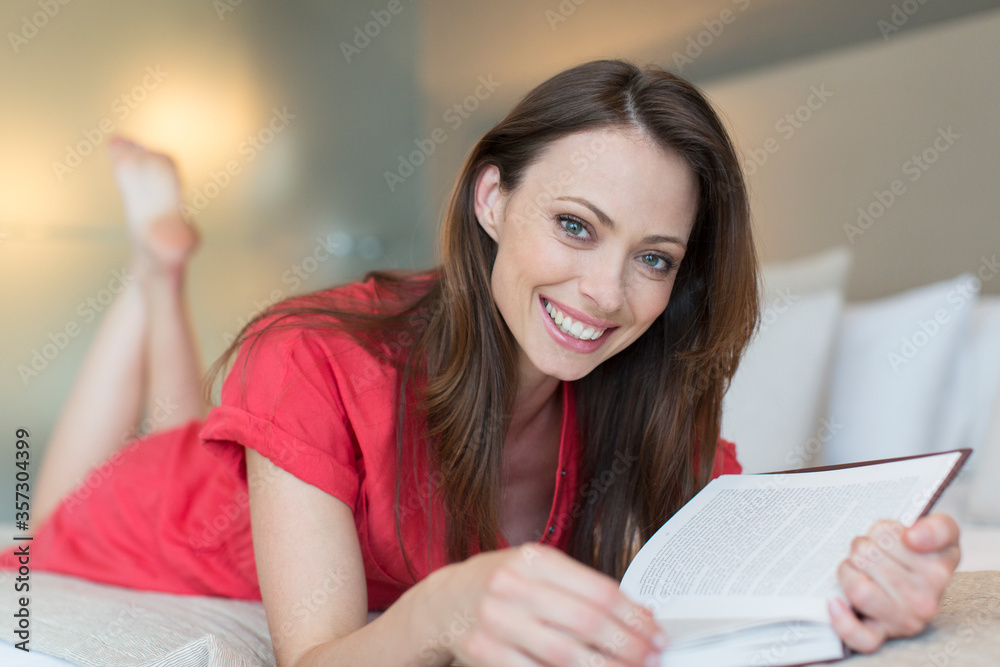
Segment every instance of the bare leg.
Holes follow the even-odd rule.
[[[149,272],[144,283],[147,312],[146,328],[147,334],[147,378],[146,409],[147,423],[157,430],[182,424],[194,418],[204,417],[208,410],[202,395],[201,381],[203,376],[200,359],[183,294],[184,281],[183,266],[181,270],[161,269]]]
[[[110,307],[104,317],[54,429],[41,465],[32,505],[32,526],[37,527],[56,505],[61,497],[78,485],[89,470],[103,461],[127,440],[139,419],[143,399],[145,330],[145,306],[141,288],[135,277],[133,270],[125,272],[133,278]]]
[[[141,409],[145,402],[147,418],[142,425],[161,430],[204,415],[206,409],[200,395],[201,372],[199,358],[183,301],[183,275],[187,259],[197,245],[197,233],[179,214],[180,195],[175,167],[168,157],[150,152],[130,142],[116,138],[109,144],[115,175],[123,198],[133,253],[126,273],[132,278],[106,314],[54,430],[41,465],[33,501],[32,524],[36,528],[88,473],[136,435]]]

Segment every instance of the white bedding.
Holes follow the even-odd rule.
[[[259,602],[147,592],[99,584],[74,577],[39,571],[30,573],[30,649],[68,660],[73,664],[108,667],[176,665],[193,666],[244,666],[275,665],[263,605]],[[14,572],[0,570],[0,591],[9,591],[0,595],[0,617],[12,619],[17,604],[13,590]],[[3,630],[1,639],[12,643],[12,630]],[[29,665],[46,663],[24,662]]]
[[[0,631],[0,665],[16,667],[63,667],[67,665],[91,665],[95,667],[145,667],[180,665],[195,667],[275,665],[263,605],[257,602],[147,592],[108,586],[72,577],[39,571],[31,573],[31,653],[14,649],[10,627]],[[965,474],[952,485],[934,509],[950,513],[960,522],[963,556],[958,571],[1000,570],[1000,525],[978,525],[966,520],[962,511],[970,483]],[[0,611],[0,617],[11,619],[16,605],[11,572],[0,570]],[[13,530],[0,525],[0,538],[15,534]],[[369,622],[378,614],[369,614]]]
[[[59,667],[72,666],[73,663],[32,650],[27,653],[17,648],[13,645],[6,641],[0,641],[0,665],[7,667]]]

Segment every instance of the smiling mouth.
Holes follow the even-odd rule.
[[[565,314],[550,302],[542,297],[544,308],[560,331],[569,336],[584,341],[595,340],[599,338],[610,329],[604,328],[597,328],[572,319],[571,317]]]

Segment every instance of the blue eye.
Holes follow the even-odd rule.
[[[578,233],[574,232],[574,228],[582,232],[586,232],[586,225],[580,220],[574,217],[566,215],[561,215],[557,217],[564,231],[573,238],[581,239],[586,238]]]
[[[592,242],[585,222],[571,215],[558,215],[556,218],[565,235],[575,240]],[[656,253],[645,253],[639,257],[643,264],[655,273],[665,276],[674,269],[674,263],[669,257]],[[651,259],[651,263],[645,260]]]
[[[658,266],[654,266],[653,264],[646,264],[658,272],[664,273],[668,273],[673,269],[673,264],[668,257],[653,253],[648,253],[642,256],[643,259],[650,258],[655,262],[662,262],[662,265]]]

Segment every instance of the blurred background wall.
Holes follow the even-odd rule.
[[[190,271],[188,290],[205,364],[214,360],[251,315],[280,298],[359,278],[370,268],[422,268],[434,264],[437,222],[452,182],[473,142],[530,88],[563,68],[602,56],[657,62],[693,80],[718,104],[745,158],[762,260],[785,260],[844,243],[856,252],[848,298],[867,300],[973,270],[1000,253],[1000,119],[1000,1],[974,0],[683,0],[662,2],[598,0],[420,2],[415,0],[254,2],[250,0],[174,0],[170,3],[56,0],[8,0],[0,10],[0,337],[0,458],[0,489],[12,489],[15,428],[31,430],[34,468],[128,254],[121,210],[106,153],[107,136],[117,131],[172,154],[181,168],[187,200],[204,240]],[[0,504],[0,522],[13,519],[13,500]],[[1000,278],[983,284],[983,293],[1000,294]],[[312,259],[318,244],[333,252],[324,262]]]

